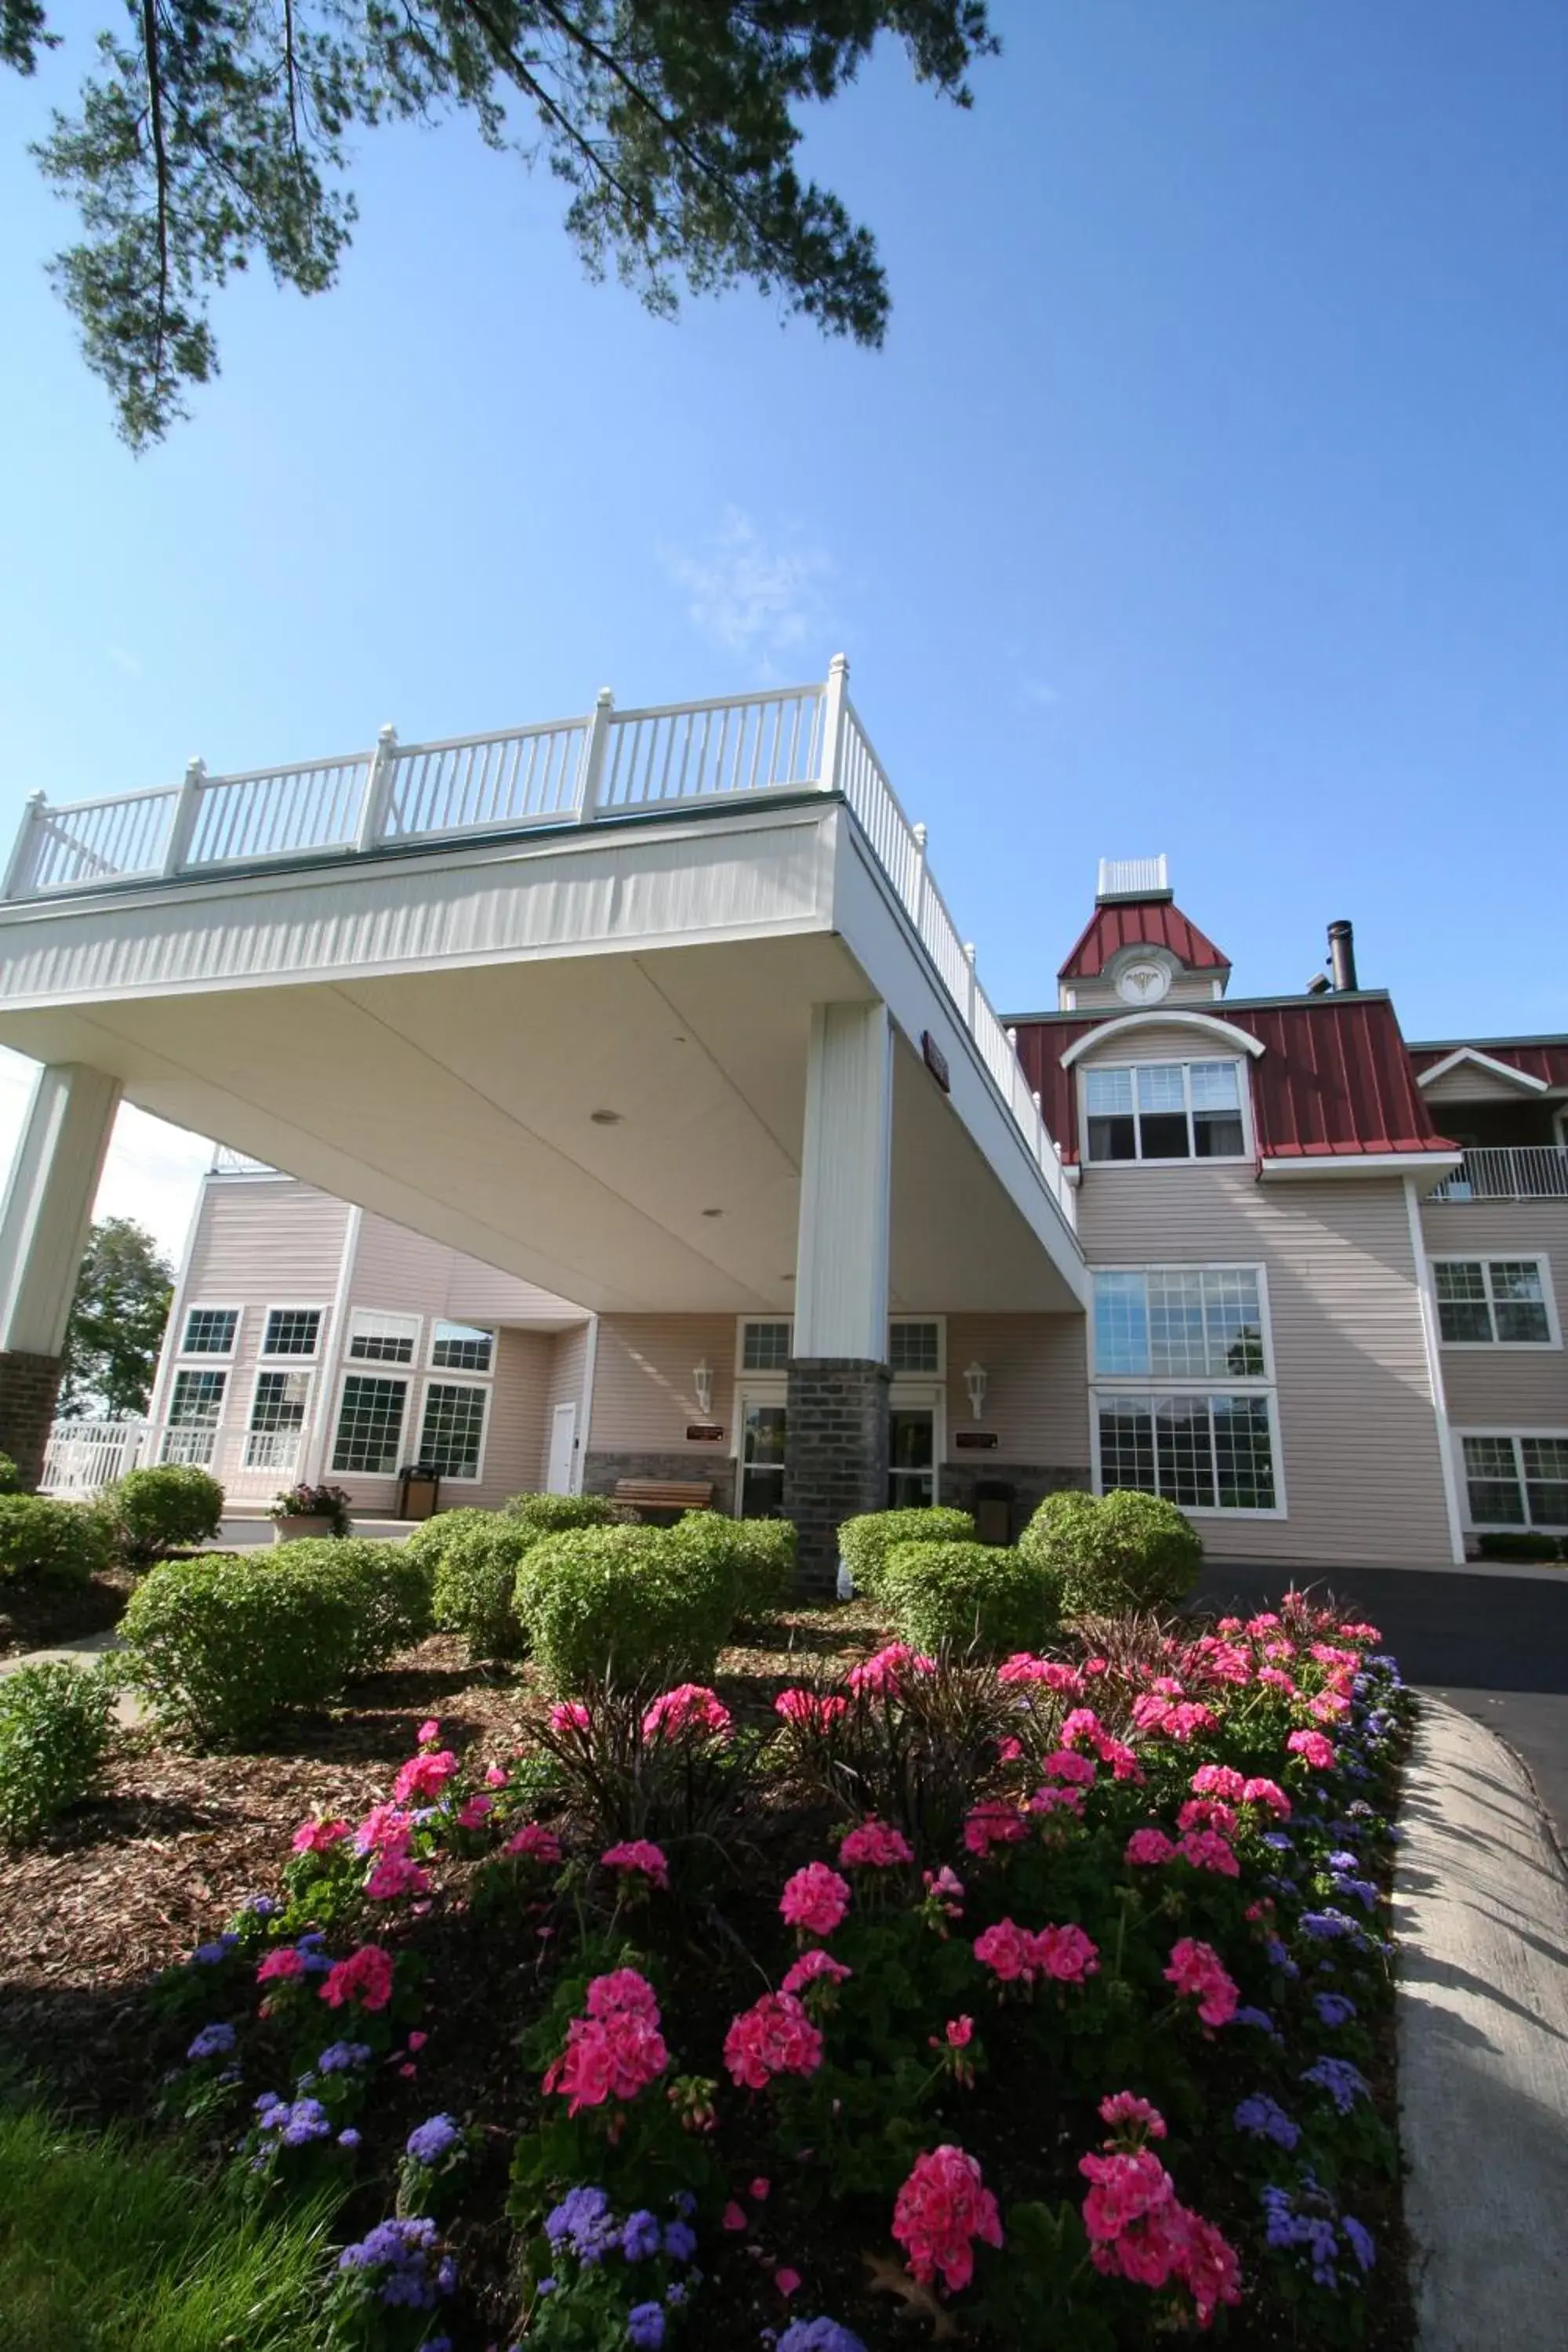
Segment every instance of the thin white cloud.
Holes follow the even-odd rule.
[[[140,659],[124,646],[110,644],[106,649],[107,656],[110,663],[128,677],[137,679],[143,676],[143,667]]]
[[[831,617],[828,595],[836,568],[823,551],[794,543],[768,545],[752,517],[741,508],[730,506],[717,532],[700,551],[659,550],[668,577],[689,593],[689,615],[699,631],[714,644],[767,665],[826,635]]]
[[[1061,698],[1059,690],[1047,680],[1037,677],[1026,676],[1019,678],[1017,690],[1020,703],[1026,709],[1042,709],[1059,704]]]
[[[212,1144],[126,1104],[119,1111],[94,1209],[94,1218],[128,1217],[150,1230],[163,1253],[177,1265],[182,1255],[202,1176],[211,1161]],[[7,1177],[24,1122],[37,1066],[22,1056],[0,1048],[0,1174]]]

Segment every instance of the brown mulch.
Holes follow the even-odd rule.
[[[116,1568],[95,1573],[85,1586],[72,1589],[25,1588],[0,1584],[0,1657],[52,1647],[86,1636],[110,1631],[118,1623],[137,1580],[129,1570]]]

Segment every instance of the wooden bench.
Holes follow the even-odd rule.
[[[663,1480],[634,1477],[618,1480],[615,1486],[613,1500],[634,1507],[646,1517],[650,1512],[673,1517],[686,1511],[712,1508],[713,1481]]]

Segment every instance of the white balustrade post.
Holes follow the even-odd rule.
[[[916,823],[912,828],[915,855],[911,885],[910,911],[917,937],[923,937],[922,929],[927,862],[928,827],[922,823]]]
[[[963,942],[963,952],[968,969],[967,986],[966,1020],[972,1034],[975,1028],[977,982],[975,974],[976,947],[974,942]]]
[[[396,729],[389,723],[379,730],[376,747],[372,756],[363,797],[354,845],[356,853],[378,847],[384,831],[392,784],[395,771],[398,744]]]
[[[607,687],[601,688],[590,719],[581,762],[578,818],[582,824],[591,824],[597,818],[614,709],[614,692]]]
[[[208,775],[205,761],[197,756],[188,762],[175,802],[162,872],[168,877],[177,876],[186,864],[200,814],[201,792]]]
[[[830,662],[824,700],[824,718],[818,786],[826,793],[841,790],[841,785],[848,668],[847,656],[837,653]]]
[[[37,832],[47,806],[46,795],[40,789],[28,796],[5,876],[3,896],[9,900],[31,888]]]

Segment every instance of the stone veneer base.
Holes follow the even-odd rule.
[[[940,1500],[944,1506],[973,1511],[977,1489],[992,1487],[1008,1490],[1009,1540],[1015,1543],[1041,1501],[1050,1493],[1068,1488],[1089,1489],[1092,1479],[1087,1467],[1024,1465],[997,1461],[988,1456],[968,1456],[942,1464],[939,1479]]]
[[[15,1460],[24,1490],[34,1491],[42,1476],[47,1444],[55,1415],[62,1368],[61,1358],[16,1350],[0,1353],[0,1451]]]
[[[668,1452],[627,1452],[589,1451],[584,1460],[583,1492],[610,1496],[618,1480],[634,1478],[689,1482],[712,1481],[714,1508],[728,1514],[734,1509],[736,1464],[722,1451],[672,1450]]]
[[[834,1590],[838,1559],[837,1529],[847,1517],[888,1507],[889,1369],[885,1363],[864,1360],[791,1359],[787,1375],[784,1512],[795,1526],[800,1581],[809,1593],[830,1593]]]

